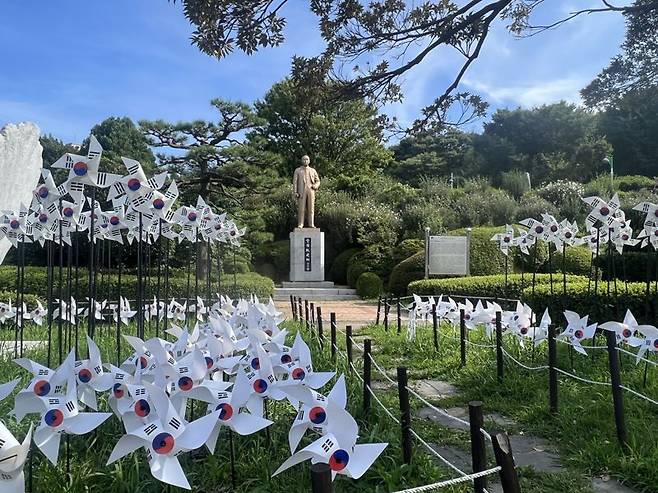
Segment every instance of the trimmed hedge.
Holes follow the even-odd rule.
[[[274,293],[274,284],[272,280],[256,273],[237,274],[235,288],[233,274],[223,274],[222,279],[222,292],[233,298],[248,296],[254,294],[265,300]],[[47,298],[47,272],[45,267],[25,267],[25,292],[37,296],[42,300]],[[97,276],[97,297],[103,300],[109,293],[112,297],[116,296],[118,283],[118,276],[114,273],[110,275]],[[16,279],[16,272],[15,267],[0,267],[0,292],[15,293]],[[88,296],[88,274],[86,269],[80,269],[78,275],[78,291],[75,290],[76,281],[74,271],[72,279],[72,296],[80,301]],[[175,297],[184,297],[187,293],[187,277],[180,275],[170,276],[169,283],[169,295]],[[137,276],[128,274],[121,276],[122,295],[132,299],[136,299],[137,289]],[[150,294],[147,287],[146,294],[152,296],[156,290],[157,279],[154,274],[151,278],[151,288]],[[53,297],[57,298],[58,288],[58,272],[55,268],[54,289]],[[199,280],[199,294],[205,294],[205,281]],[[190,284],[190,295],[193,296],[195,281],[192,277]],[[67,276],[64,268],[63,277],[63,289],[66,289]],[[161,295],[164,296],[164,275],[161,279]],[[211,293],[214,297],[217,282],[213,282]]]
[[[353,248],[344,251],[337,255],[333,262],[329,271],[329,279],[338,284],[347,284],[347,272],[349,263],[353,256],[359,252],[359,249]]]
[[[419,280],[408,284],[408,294],[431,295],[450,294],[481,297],[510,298],[514,299],[521,298],[524,294],[524,290],[532,285],[532,274],[525,274],[522,278],[521,274],[509,274],[508,279],[507,293],[505,289],[505,275],[476,276],[457,278]],[[550,274],[537,274],[535,289],[545,286],[550,290]],[[556,293],[561,292],[562,282],[562,275],[553,275],[554,289]],[[567,276],[568,282],[583,282],[587,285],[587,279],[581,276]]]
[[[356,283],[356,290],[358,295],[362,298],[369,299],[376,298],[383,292],[383,283],[381,279],[376,273],[366,272],[359,276]]]
[[[650,294],[651,301],[647,304],[646,289],[646,283],[628,283],[628,292],[623,282],[617,282],[617,296],[611,284],[609,293],[607,283],[599,281],[597,293],[594,292],[594,283],[589,284],[587,280],[581,280],[567,283],[566,296],[563,292],[562,285],[556,290],[556,294],[551,295],[549,286],[545,284],[536,286],[534,294],[531,289],[527,288],[522,292],[522,299],[532,307],[537,313],[541,313],[547,306],[551,312],[555,323],[561,323],[564,318],[560,314],[566,309],[578,312],[581,316],[589,315],[591,321],[601,323],[613,320],[621,321],[625,315],[626,309],[630,309],[640,324],[644,323],[655,324],[656,304],[656,290],[652,282]]]
[[[388,288],[389,292],[395,295],[403,295],[407,293],[407,286],[414,281],[423,279],[425,272],[425,264],[424,251],[420,251],[399,263],[392,270],[389,280]]]

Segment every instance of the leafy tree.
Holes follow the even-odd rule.
[[[401,140],[399,144],[393,147],[396,162],[386,171],[390,174],[407,183],[418,185],[422,179],[436,177],[449,177],[451,172],[456,176],[464,176],[476,172],[476,161],[472,143],[473,139],[473,134],[462,132],[456,129],[449,128],[443,131],[432,130],[419,133]]]
[[[658,85],[658,3],[654,0],[637,0],[633,3],[637,10],[631,10],[626,13],[626,32],[624,41],[621,47],[621,53],[613,58],[610,63],[581,93],[586,104],[593,107],[598,106],[608,106],[625,95],[631,93],[638,93]]]
[[[607,110],[601,114],[599,126],[600,131],[614,147],[614,165],[616,174],[643,174],[649,176],[658,176],[658,112],[658,86],[649,89],[635,90],[627,93],[619,99],[615,100]]]
[[[246,131],[253,129],[263,122],[247,104],[215,99],[210,103],[218,112],[218,122],[210,122],[199,120],[187,122],[170,123],[162,120],[151,121],[143,120],[138,123],[149,145],[168,151],[157,154],[159,165],[181,176],[180,187],[207,200],[212,192],[217,192],[216,197],[225,203],[226,199],[239,203],[240,199],[234,192],[239,189],[250,192],[256,192],[270,171],[267,167],[268,163],[263,160],[263,153],[253,156],[251,152],[245,152],[243,138]]]
[[[357,172],[362,173],[386,166],[392,156],[382,143],[385,121],[374,106],[361,100],[344,101],[328,100],[318,93],[309,98],[306,92],[302,91],[289,80],[284,80],[271,88],[262,100],[255,103],[256,115],[263,120],[263,125],[254,130],[250,137],[252,143],[280,156],[281,160],[279,170],[282,176],[291,176],[302,155],[309,154],[313,164],[322,175]]]
[[[534,180],[542,181],[547,179],[566,178],[588,179],[596,175],[602,168],[602,160],[610,151],[610,146],[597,132],[597,118],[595,114],[564,101],[559,103],[547,105],[532,109],[498,110],[492,116],[491,121],[484,124],[484,134],[502,140],[510,145],[514,152],[509,157],[509,165],[505,170],[516,168],[530,172]],[[488,163],[487,154],[482,154],[483,162]]]
[[[446,124],[454,104],[461,105],[459,116],[449,123],[464,123],[484,114],[487,104],[478,96],[461,91],[459,85],[464,75],[480,54],[494,21],[504,19],[512,33],[519,35],[535,34],[582,15],[603,12],[653,14],[658,8],[658,0],[636,0],[633,4],[620,7],[612,5],[609,0],[599,0],[595,6],[584,8],[547,25],[533,25],[533,14],[546,3],[541,0],[475,0],[464,2],[453,0],[412,2],[383,0],[364,2],[357,0],[309,0],[310,9],[318,18],[319,29],[326,46],[323,52],[311,58],[294,57],[292,77],[306,87],[316,89],[329,82],[340,96],[351,98],[367,97],[382,101],[401,100],[400,78],[427,60],[432,53],[442,49],[452,49],[464,58],[454,78],[423,111],[414,128]],[[186,18],[196,27],[191,40],[203,52],[218,58],[226,57],[237,48],[246,53],[252,53],[266,47],[274,47],[284,43],[285,7],[289,0],[181,0]],[[380,60],[369,65],[371,59]]]

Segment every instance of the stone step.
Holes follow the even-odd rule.
[[[288,281],[281,282],[281,286],[277,286],[277,288],[315,288],[349,288],[346,286],[337,286],[331,281],[296,281],[294,282]]]
[[[285,287],[275,288],[274,297],[274,301],[282,301],[289,300],[290,296],[299,297],[303,299],[325,301],[354,300],[359,299],[355,289],[342,286],[338,286],[330,288],[304,287],[293,287],[295,288]]]

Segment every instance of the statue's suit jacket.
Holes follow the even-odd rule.
[[[312,191],[313,193],[312,185],[318,186],[320,181],[319,176],[316,170],[310,167],[299,166],[295,171],[293,178],[293,191],[301,197],[303,197],[306,191]]]

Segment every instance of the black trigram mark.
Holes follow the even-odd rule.
[[[69,412],[73,412],[75,409],[75,404],[72,402],[74,401],[68,401],[66,404],[66,408]]]
[[[145,434],[150,436],[153,432],[157,430],[157,426],[153,423],[144,428],[144,432]]]
[[[181,422],[177,419],[175,417],[170,420],[169,425],[173,428],[177,430],[178,430],[181,425]]]
[[[334,446],[334,442],[330,439],[326,439],[322,446],[322,449],[326,452],[327,452]]]
[[[135,395],[139,396],[144,395],[146,395],[146,389],[144,388],[139,388],[135,390]]]

